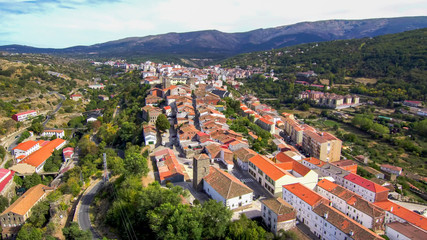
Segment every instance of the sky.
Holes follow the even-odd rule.
[[[61,48],[79,45],[90,45],[130,37],[139,37],[174,32],[184,32],[214,29],[225,32],[242,32],[260,28],[266,28],[287,25],[305,21],[313,21],[335,19],[361,19],[427,15],[427,0],[360,0],[354,1],[330,0],[224,0],[76,0],[0,0],[0,45],[19,44],[37,47],[44,47]]]

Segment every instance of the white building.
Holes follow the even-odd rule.
[[[234,157],[237,161],[238,165],[242,170],[247,171],[248,171],[248,165],[249,159],[257,154],[256,152],[248,148],[241,148],[233,152]]]
[[[385,235],[391,240],[423,240],[427,239],[427,232],[408,223],[394,222],[393,222],[386,225]]]
[[[372,229],[375,231],[384,231],[385,211],[358,195],[328,180],[324,179],[318,182],[316,189],[315,188],[316,192],[331,201],[333,207],[367,228]]]
[[[12,115],[12,119],[18,122],[24,121],[30,118],[36,117],[37,116],[37,112],[35,110],[31,110],[29,111],[23,112]]]
[[[361,196],[365,199],[371,202],[383,201],[388,199],[388,197],[389,189],[382,186],[360,176],[352,173],[350,173],[350,174],[344,177],[344,183],[342,186],[350,190]]]
[[[331,206],[329,201],[318,194],[299,183],[283,186],[283,199],[295,208],[297,212],[297,218],[309,228],[311,232],[321,239],[347,240],[354,239],[364,239],[362,240],[373,239],[378,240],[382,238],[374,233],[370,230],[351,219]]]
[[[425,231],[427,231],[427,218],[408,209],[388,200],[384,200],[386,201],[377,202],[373,203],[377,206],[386,211],[385,222],[386,223],[396,222],[397,221],[403,223],[408,222],[413,225],[424,230]]]
[[[253,191],[248,187],[233,176],[219,169],[210,166],[209,170],[209,174],[203,178],[203,190],[213,199],[224,204],[224,205],[230,209],[233,209],[244,206],[251,205],[253,200]]]
[[[402,173],[402,168],[400,167],[394,166],[387,164],[382,164],[380,167],[381,170],[391,174],[396,174],[394,175],[400,176]]]
[[[19,163],[22,159],[26,157],[32,153],[40,149],[40,141],[27,141],[19,144],[14,148],[13,147],[12,152],[17,163]]]
[[[279,230],[284,229],[282,230],[286,231],[296,226],[296,212],[293,207],[286,202],[280,197],[276,198],[269,198],[261,200],[261,214],[264,222],[271,232],[277,234]]]
[[[330,163],[327,163],[313,157],[309,157],[311,158],[307,158],[303,159],[301,163],[311,169],[315,170],[322,176],[327,177],[325,176],[332,177],[337,184],[342,185],[344,184],[344,177],[350,174],[351,173],[347,171]]]
[[[145,141],[145,145],[147,146],[152,145],[156,145],[157,143],[157,132],[155,127],[150,125],[146,125],[148,126],[144,126],[143,131],[143,136]]]
[[[318,175],[313,171],[292,159],[287,162],[276,163],[272,161],[261,155],[257,154],[257,155],[249,159],[248,165],[249,167],[248,171],[250,175],[268,191],[275,196],[279,196],[282,190],[282,186],[288,184],[299,183],[303,184],[312,189],[316,186],[318,179]]]
[[[43,137],[49,137],[49,138],[53,136],[56,136],[58,138],[64,138],[65,136],[65,131],[63,130],[44,130],[41,135]]]

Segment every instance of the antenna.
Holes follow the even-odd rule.
[[[106,153],[103,153],[104,170],[104,182],[108,182],[109,181],[107,167]]]

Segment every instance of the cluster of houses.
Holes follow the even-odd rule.
[[[360,98],[356,95],[346,95],[344,96],[332,93],[326,93],[318,91],[307,90],[302,92],[298,95],[299,100],[300,99],[306,99],[314,101],[318,105],[324,107],[336,109],[341,109],[351,107],[355,107],[360,105]]]

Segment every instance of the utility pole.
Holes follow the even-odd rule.
[[[104,182],[108,182],[109,179],[108,176],[107,166],[106,153],[103,153],[104,170]]]

